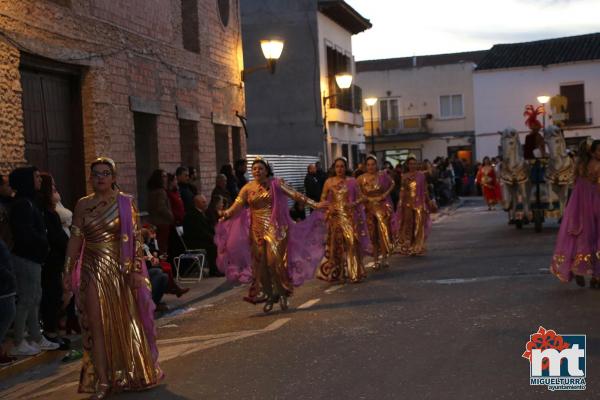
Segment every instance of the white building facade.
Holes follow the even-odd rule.
[[[367,148],[369,153],[374,151],[378,156],[395,164],[412,154],[421,160],[456,156],[471,162],[474,142],[473,72],[479,59],[483,57],[484,51],[364,61],[357,63],[357,84],[363,89],[363,98],[373,97],[378,99],[372,110],[372,120],[370,107],[364,105],[363,112]],[[371,136],[372,129],[376,134]]]
[[[361,112],[362,104],[361,88],[354,84],[348,89],[340,90],[335,80],[335,74],[346,72],[352,75],[354,82],[356,77],[354,57],[352,51],[352,38],[353,32],[332,19],[333,14],[327,15],[320,11],[317,16],[318,38],[319,45],[320,87],[321,91],[323,120],[326,131],[324,138],[324,150],[326,166],[330,164],[336,157],[344,157],[348,159],[350,166],[355,165],[364,158],[365,150],[365,140],[363,126],[363,120]]]
[[[568,147],[576,148],[580,141],[588,137],[600,140],[600,34],[578,36],[533,42],[494,46],[483,60],[473,75],[476,143],[476,154],[478,159],[488,156],[498,155],[500,151],[500,132],[507,127],[514,127],[521,135],[521,144],[528,132],[523,115],[526,104],[539,105],[537,97],[544,95],[552,97],[560,95],[567,99],[566,112],[569,116],[563,128]],[[546,107],[546,125],[552,124],[552,114],[557,112],[549,103]],[[591,48],[599,49],[594,52]],[[590,43],[597,44],[590,47]]]

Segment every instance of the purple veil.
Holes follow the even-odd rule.
[[[322,212],[318,211],[313,212],[306,220],[296,223],[290,218],[287,202],[287,197],[280,187],[281,181],[277,179],[271,179],[271,186],[273,197],[273,209],[271,217],[271,224],[279,232],[287,231],[287,267],[290,280],[294,286],[299,286],[307,280],[313,278],[316,268],[323,257],[325,248],[324,243],[326,232],[325,220]],[[226,221],[220,221],[217,225],[215,231],[215,243],[218,249],[217,264],[220,271],[226,274],[228,280],[244,283],[249,283],[253,281],[250,241],[250,209],[246,209]]]
[[[578,176],[562,218],[550,271],[562,281],[567,282],[571,280],[574,274],[600,277],[600,235],[600,193],[596,185],[584,178]]]
[[[368,255],[372,254],[372,245],[369,236],[366,221],[365,208],[363,204],[357,204],[354,208],[353,215],[360,247],[361,255]],[[357,180],[351,177],[347,177],[345,181],[348,188],[348,201],[352,203],[356,202],[360,196]],[[333,194],[329,192],[327,199],[330,203],[333,199]]]
[[[430,232],[432,223],[431,224],[429,201],[426,191],[426,177],[422,172],[416,171],[415,178],[417,185],[416,192],[415,206],[424,210],[424,216],[423,216],[425,225],[424,229],[425,233],[425,238],[427,238]],[[392,232],[395,234],[400,229],[402,216],[402,211],[399,206],[392,218]]]

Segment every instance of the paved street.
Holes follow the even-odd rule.
[[[157,389],[141,393],[132,393],[113,397],[125,399],[517,399],[593,398],[600,394],[600,337],[597,332],[600,320],[600,292],[560,283],[547,272],[558,226],[549,223],[540,235],[529,226],[520,231],[506,224],[506,216],[502,211],[488,212],[480,200],[468,200],[463,207],[436,223],[430,239],[428,256],[420,258],[394,257],[391,269],[371,273],[368,281],[355,285],[333,286],[314,281],[299,289],[291,302],[291,311],[263,315],[261,308],[241,302],[242,290],[236,289],[192,306],[183,313],[160,321],[159,332],[162,362],[167,378]],[[560,333],[587,334],[587,390],[582,393],[550,392],[544,387],[530,387],[528,361],[521,357],[525,344],[540,325]],[[18,383],[0,396],[7,399],[18,397],[53,399],[84,398],[75,394],[79,364],[47,368],[31,377],[27,383]]]

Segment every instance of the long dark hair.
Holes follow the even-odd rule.
[[[588,177],[588,166],[593,157],[593,154],[600,145],[600,140],[595,140],[594,139],[588,150],[587,141],[581,142],[578,153],[579,155],[579,159],[577,165],[576,171],[579,176]]]
[[[165,175],[165,171],[161,169],[155,169],[147,182],[147,188],[149,191],[159,189],[166,189],[166,187],[164,187],[163,178],[164,173]]]
[[[335,165],[338,161],[342,161],[344,163],[345,167],[345,175],[348,176],[352,176],[352,172],[348,168],[348,162],[346,158],[342,157],[337,157],[332,164],[329,171],[329,176],[332,177],[336,176],[335,169]]]
[[[53,177],[49,174],[44,172],[40,174],[42,180],[40,189],[39,194],[40,205],[45,209],[54,210],[55,206],[52,203],[53,191],[54,181]]]
[[[273,172],[271,167],[265,160],[261,159],[257,159],[253,161],[252,166],[252,168],[255,164],[260,163],[266,168],[267,172],[267,177],[273,177]]]

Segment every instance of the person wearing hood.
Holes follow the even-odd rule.
[[[16,193],[10,209],[10,223],[13,242],[12,261],[17,283],[17,292],[18,300],[14,325],[14,338],[15,346],[10,350],[10,355],[17,356],[28,356],[37,354],[42,350],[56,350],[60,345],[49,341],[42,336],[38,317],[41,298],[41,274],[42,266],[47,256],[49,246],[43,217],[41,211],[36,207],[35,202],[36,192],[41,188],[41,176],[36,167],[22,167],[14,170],[9,176],[9,184]],[[31,341],[26,341],[24,335],[25,327],[29,333]]]

